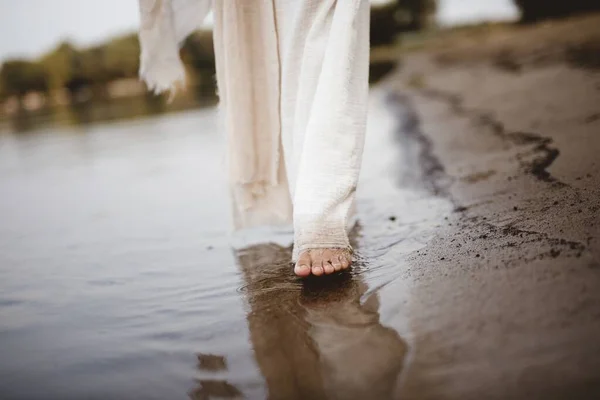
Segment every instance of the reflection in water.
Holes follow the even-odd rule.
[[[53,105],[34,110],[25,110],[20,108],[13,115],[5,116],[0,115],[0,125],[5,124],[14,132],[26,132],[38,129],[42,130],[51,127],[75,126],[156,115],[171,111],[185,110],[212,106],[216,103],[213,97],[206,96],[206,92],[201,92],[196,95],[178,96],[172,103],[167,105],[166,96],[157,96],[151,93],[140,96],[78,102],[62,105]]]
[[[365,221],[361,250],[369,262],[369,269],[355,268],[361,276],[347,275],[303,283],[292,275],[289,250],[274,246],[260,246],[232,255],[229,246],[229,212],[225,171],[220,167],[223,142],[215,109],[170,114],[133,123],[93,124],[73,129],[47,128],[24,135],[11,131],[0,133],[0,371],[0,399],[171,399],[186,395],[196,399],[233,397],[262,398],[398,398],[394,388],[401,370],[404,381],[406,366],[404,341],[379,321],[407,333],[404,314],[411,306],[404,283],[404,254],[424,245],[446,209],[438,200],[394,188],[388,166],[400,158],[393,142],[393,121],[377,96],[373,99],[359,199],[360,220]],[[368,297],[364,278],[370,291],[377,286],[378,297]],[[212,165],[211,173],[201,173]],[[234,290],[243,284],[245,291]]]
[[[226,381],[222,380],[215,380],[199,379],[197,387],[189,393],[189,397],[194,400],[203,400],[215,397],[222,398],[239,398],[242,394],[239,389]],[[198,354],[198,361],[197,366],[199,370],[213,373],[227,370],[227,363],[225,357],[211,354]]]
[[[335,398],[343,399],[372,398],[382,399],[393,398],[397,389],[406,351],[406,345],[394,330],[384,327],[379,320],[377,294],[362,299],[368,288],[360,276],[347,273],[301,281],[294,277],[289,261],[292,250],[272,244],[255,246],[241,251],[236,255],[246,284],[245,289],[249,310],[247,317],[255,358],[268,387],[268,398],[273,399],[312,399]]]

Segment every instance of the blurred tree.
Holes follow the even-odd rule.
[[[398,15],[399,8],[397,2],[393,2],[382,5],[372,6],[371,11],[370,38],[370,42],[372,46],[384,45],[393,43],[400,30]]]
[[[200,70],[207,70],[215,72],[215,62],[212,31],[198,31],[188,37],[182,47],[182,56],[186,64],[190,65],[193,69]]]
[[[429,28],[432,25],[437,7],[437,0],[396,0],[385,3],[381,5],[373,6],[371,12],[371,44],[375,46],[393,43],[398,33],[402,32],[417,31]]]
[[[117,79],[137,77],[139,66],[139,44],[137,35],[132,34],[116,38],[105,44],[85,49],[81,51],[76,49],[68,42],[62,43],[51,52],[42,57],[41,62],[49,73],[50,88],[54,90],[65,88],[69,90],[71,96],[75,96],[85,88],[90,88],[97,94],[103,95],[106,84]]]
[[[64,88],[73,77],[74,73],[74,61],[77,56],[77,51],[69,42],[64,42],[60,44],[53,50],[42,57],[40,62],[48,72],[50,90],[54,90]]]
[[[67,89],[72,100],[81,101],[94,97],[101,98],[106,95],[108,84],[115,80],[132,78],[137,79],[139,66],[139,54],[140,48],[137,34],[129,34],[114,39],[104,44],[80,50],[68,42],[61,43],[37,62],[22,60],[11,60],[4,63],[0,70],[0,99],[16,95],[20,98],[29,91],[56,92]],[[373,6],[371,17],[371,42],[373,46],[392,44],[400,32],[428,28],[436,9],[436,0],[391,0],[383,5]],[[181,52],[190,80],[199,97],[214,97],[216,84],[214,51],[211,31],[198,31],[185,40]],[[514,0],[522,2],[527,0]]]
[[[112,40],[103,47],[102,61],[103,73],[107,79],[112,80],[116,79],[136,77],[138,73],[139,65],[139,61],[140,45],[136,34],[132,34]]]
[[[600,0],[568,0],[570,1],[560,0],[553,1],[547,0],[514,0],[521,11],[521,18],[522,22],[529,23],[544,19],[566,16],[577,13],[600,10]]]
[[[63,42],[53,50],[42,57],[40,61],[45,67],[48,72],[50,85],[50,90],[59,90],[65,88],[73,96],[83,88],[90,84],[100,77],[92,70],[94,61],[89,59],[94,50],[80,51],[68,42]]]
[[[4,89],[2,80],[0,80],[0,103],[6,99],[6,97],[8,97]],[[0,107],[0,112],[2,112],[2,110]]]
[[[42,64],[25,60],[9,60],[4,63],[0,70],[0,86],[2,90],[3,97],[17,96],[21,100],[24,95],[32,91],[36,91],[47,92],[48,88],[48,76],[46,71]]]
[[[409,31],[417,31],[425,29],[431,26],[437,7],[437,0],[397,0],[398,6],[401,12],[404,12],[407,20],[404,25],[404,30]]]
[[[193,85],[196,96],[200,99],[214,97],[216,90],[216,80],[215,76],[216,72],[213,42],[212,35],[212,31],[198,31],[187,38],[182,47],[182,58],[188,69],[188,73],[190,81]]]

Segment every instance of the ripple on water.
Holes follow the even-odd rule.
[[[77,135],[65,132],[63,140],[48,147],[33,134],[24,145],[19,137],[0,138],[0,149],[12,149],[10,172],[0,168],[0,242],[7,244],[0,255],[3,294],[0,303],[2,325],[14,327],[0,335],[0,393],[14,393],[13,398],[153,398],[160,399],[218,395],[284,398],[327,398],[337,389],[358,398],[388,398],[404,367],[408,346],[395,317],[403,312],[401,286],[404,258],[429,240],[435,223],[445,207],[424,192],[399,188],[397,138],[393,137],[394,121],[374,94],[363,177],[358,196],[361,226],[356,238],[356,261],[351,271],[322,278],[298,279],[293,273],[290,248],[273,244],[258,244],[242,250],[230,250],[224,233],[230,228],[225,173],[216,167],[206,174],[206,165],[220,165],[221,140],[216,129],[216,113],[201,112],[167,116],[134,124],[100,125]],[[148,171],[162,171],[148,179]]]

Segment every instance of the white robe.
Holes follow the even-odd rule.
[[[347,236],[361,161],[366,124],[369,54],[369,0],[161,0],[139,0],[141,16],[140,42],[142,51],[140,73],[150,88],[158,93],[172,88],[185,77],[178,50],[182,40],[200,25],[212,6],[214,13],[214,37],[220,105],[224,113],[229,147],[228,154],[235,223],[238,228],[269,224],[294,223],[294,259],[302,250],[314,248],[351,248]]]

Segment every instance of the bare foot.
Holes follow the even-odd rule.
[[[333,248],[335,249],[323,248],[325,249],[312,249],[304,251],[301,253],[295,266],[294,271],[297,276],[304,277],[308,276],[312,274],[316,276],[326,275],[346,269],[351,265],[351,252],[346,249]]]

